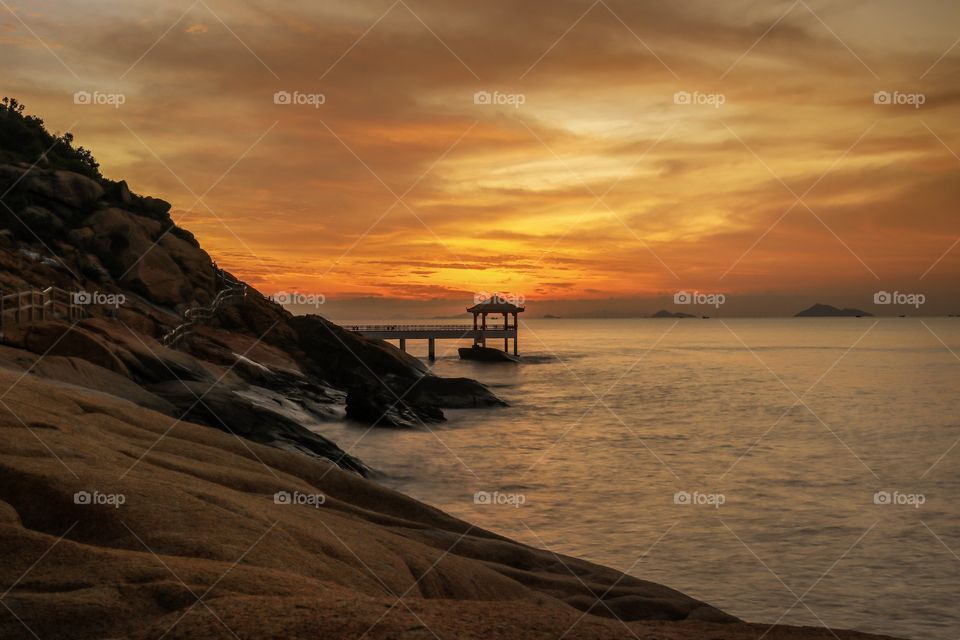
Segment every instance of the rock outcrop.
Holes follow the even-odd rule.
[[[6,344],[32,353],[70,359],[59,367],[59,375],[83,386],[76,363],[83,360],[89,388],[104,391],[118,375],[127,381],[116,388],[137,403],[172,414],[184,410],[190,419],[249,438],[333,459],[348,469],[366,474],[365,467],[307,428],[294,429],[297,414],[310,421],[348,418],[368,425],[412,427],[443,420],[443,409],[499,405],[503,403],[480,383],[465,379],[446,381],[430,374],[421,362],[382,341],[366,339],[317,316],[294,316],[250,287],[242,302],[224,306],[179,352],[163,347],[158,340],[181,321],[186,307],[207,305],[230,276],[219,270],[191,233],[174,225],[167,201],[135,194],[126,182],[103,179],[89,153],[71,147],[72,137],[53,138],[40,122],[6,106],[0,109],[0,141],[14,141],[0,152],[0,189],[7,207],[0,208],[0,289],[6,292],[52,287],[109,296],[123,303],[87,305],[88,318],[74,326],[59,322],[34,324],[21,330],[6,327]],[[296,407],[282,412],[250,404],[237,394],[271,393]],[[194,387],[207,389],[210,401],[188,406]],[[52,149],[38,160],[21,154],[22,149]],[[217,405],[221,420],[203,410]]]

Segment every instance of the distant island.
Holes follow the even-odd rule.
[[[695,315],[681,312],[672,312],[665,310],[660,310],[649,317],[656,318],[695,318]]]
[[[872,317],[874,314],[853,308],[845,308],[841,309],[829,305],[817,303],[806,309],[796,314],[795,317]]]

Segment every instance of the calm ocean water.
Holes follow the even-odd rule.
[[[583,557],[677,589],[751,621],[835,626],[919,638],[957,638],[960,633],[960,557],[960,426],[960,318],[844,319],[530,320],[521,328],[520,351],[529,361],[520,365],[459,362],[454,342],[438,342],[437,374],[479,378],[512,404],[511,408],[449,412],[450,421],[426,431],[367,430],[359,426],[323,425],[322,431],[386,475],[388,485],[478,525],[555,552]],[[426,346],[412,343],[413,354],[425,354]]]

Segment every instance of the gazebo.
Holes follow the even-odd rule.
[[[503,315],[502,331],[513,331],[513,355],[518,356],[518,314],[524,311],[524,307],[515,304],[497,294],[493,294],[489,298],[466,309],[469,312],[473,314],[473,328],[475,332],[474,346],[486,347],[485,333],[488,328],[487,319],[488,314]],[[509,338],[504,336],[504,353],[508,352],[509,344]],[[499,329],[502,327],[491,325],[488,329]],[[511,325],[509,319],[512,314],[513,324]]]

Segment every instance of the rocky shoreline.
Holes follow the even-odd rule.
[[[1,307],[0,388],[0,578],[6,590],[0,601],[0,638],[304,638],[322,637],[591,638],[646,637],[669,638],[867,638],[851,632],[751,625],[666,587],[587,562],[531,548],[472,526],[369,480],[375,471],[305,424],[350,419],[366,427],[421,428],[444,419],[443,409],[503,406],[503,401],[476,380],[434,377],[421,362],[386,343],[361,337],[317,316],[294,316],[250,287],[237,302],[218,308],[175,350],[162,342],[192,305],[208,305],[231,275],[219,270],[191,233],[174,225],[168,202],[132,193],[125,183],[103,179],[89,154],[47,134],[40,121],[4,106],[0,113],[0,140],[17,142],[0,152],[0,289],[12,306]],[[51,287],[72,292],[84,315],[57,318],[53,304],[21,312],[22,294]],[[47,148],[40,160],[24,157],[22,149]]]

